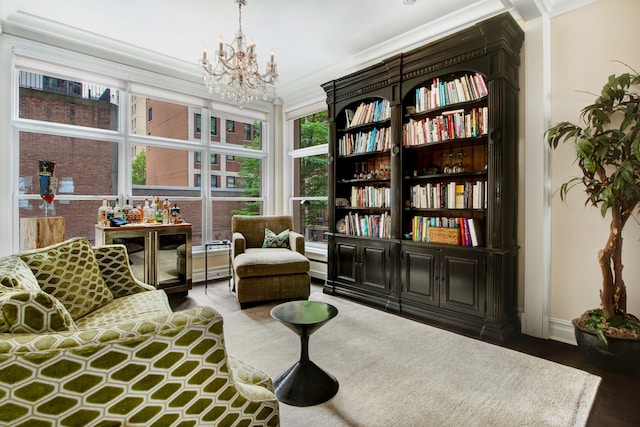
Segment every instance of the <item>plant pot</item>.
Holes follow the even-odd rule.
[[[589,363],[606,371],[640,376],[640,340],[636,339],[620,337],[607,337],[608,344],[606,344],[593,332],[577,324],[577,318],[573,322],[575,335],[578,345],[580,351]]]

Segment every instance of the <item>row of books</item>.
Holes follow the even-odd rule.
[[[367,237],[386,238],[390,238],[391,222],[391,216],[387,213],[376,215],[360,215],[357,213],[350,213],[345,216],[345,234]]]
[[[411,146],[462,138],[470,138],[488,134],[488,107],[481,108],[474,108],[469,111],[462,109],[444,112],[440,115],[433,118],[425,118],[421,120],[416,120],[412,119],[407,123],[403,125],[403,136],[404,146]]]
[[[486,209],[487,205],[487,182],[478,180],[474,182],[470,181],[462,182],[442,182],[414,185],[410,187],[410,201],[411,207],[421,209]]]
[[[345,109],[346,127],[347,128],[363,124],[372,123],[388,119],[391,115],[391,109],[389,101],[385,99],[380,99],[366,103],[362,103],[357,107],[355,111],[351,109]]]
[[[415,90],[415,108],[416,112],[421,112],[457,103],[472,101],[480,99],[488,94],[486,83],[483,76],[478,73],[465,75],[449,81],[442,81],[438,78],[434,78],[429,87],[421,87]]]
[[[367,132],[348,133],[342,136],[338,142],[338,155],[343,156],[388,150],[390,147],[390,131],[389,127],[384,127],[380,128],[374,128]]]
[[[445,228],[454,229],[459,231],[459,241],[461,246],[471,246],[475,247],[483,245],[483,241],[480,223],[476,218],[447,218],[431,217],[415,216],[412,220],[412,240],[416,242],[429,243],[429,228]]]
[[[377,187],[371,186],[357,187],[353,186],[351,190],[351,197],[350,202],[352,207],[370,207],[381,208],[390,206],[391,189],[387,187]]]

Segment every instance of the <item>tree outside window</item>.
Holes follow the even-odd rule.
[[[324,233],[328,228],[327,198],[328,194],[328,157],[327,153],[328,145],[329,126],[327,112],[323,111],[300,118],[294,122],[294,146],[295,150],[302,149],[311,150],[310,154],[298,156],[294,156],[294,178],[295,182],[293,212],[297,227],[304,231],[305,237],[308,241],[321,242],[325,240]]]

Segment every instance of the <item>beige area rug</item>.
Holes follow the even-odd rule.
[[[311,360],[337,378],[340,384],[338,392],[331,400],[319,405],[308,407],[296,407],[280,403],[281,425],[285,427],[318,427],[357,426],[361,427],[438,426],[584,426],[600,381],[599,377],[582,371],[402,318],[343,299],[315,292],[309,299],[327,302],[338,308],[339,314],[310,337],[309,352]],[[299,338],[290,330],[269,316],[272,303],[225,315],[225,336],[229,353],[275,378],[296,362],[300,351]]]

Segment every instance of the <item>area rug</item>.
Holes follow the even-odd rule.
[[[337,378],[340,384],[338,394],[323,404],[307,407],[296,407],[281,403],[281,426],[286,427],[319,427],[356,426],[360,427],[419,426],[585,426],[601,378],[586,372],[429,326],[340,298],[314,291],[309,299],[330,303],[339,309],[339,314],[310,337],[309,352],[311,360]],[[274,379],[297,361],[300,350],[299,337],[270,316],[272,303],[224,315],[225,338],[229,354],[263,371]]]

